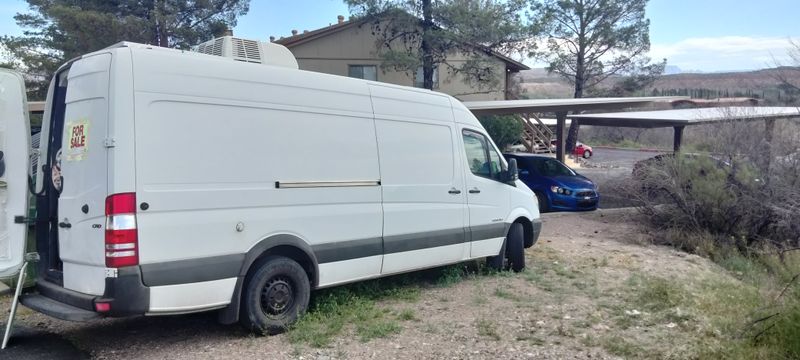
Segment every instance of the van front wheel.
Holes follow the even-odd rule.
[[[506,252],[512,271],[519,272],[525,269],[524,238],[524,232],[522,224],[518,223],[513,223],[507,236],[506,243]]]
[[[310,295],[310,282],[303,268],[296,262],[288,258],[279,256],[268,256],[254,264],[253,270],[246,278],[242,301],[241,314],[240,318],[243,325],[252,331],[273,335],[283,332],[305,312],[308,306]]]

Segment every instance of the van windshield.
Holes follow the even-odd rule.
[[[534,157],[536,158],[527,158],[523,163],[525,169],[532,171],[542,176],[552,177],[557,176],[576,176],[577,174],[564,164],[554,159]]]

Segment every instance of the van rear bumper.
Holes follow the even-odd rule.
[[[149,288],[143,285],[140,268],[135,266],[118,269],[118,276],[114,278],[106,278],[105,293],[101,296],[86,294],[67,289],[54,283],[41,279],[37,281],[36,289],[38,293],[24,295],[21,299],[22,304],[34,310],[60,319],[72,321],[87,321],[93,319],[87,312],[96,314],[98,318],[107,316],[118,317],[145,314],[149,308]],[[95,303],[110,303],[110,311],[101,313],[95,312]]]

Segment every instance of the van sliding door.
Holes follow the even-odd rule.
[[[384,259],[382,274],[388,274],[457,262],[468,256],[468,244],[465,231],[465,190],[460,159],[457,155],[457,132],[448,98],[395,88],[371,86],[381,168],[384,215]]]

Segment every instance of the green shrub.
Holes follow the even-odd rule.
[[[501,115],[497,116],[483,116],[478,119],[499,149],[503,151],[510,145],[518,143],[521,138],[523,130],[523,126],[521,122],[513,116],[507,115]]]

